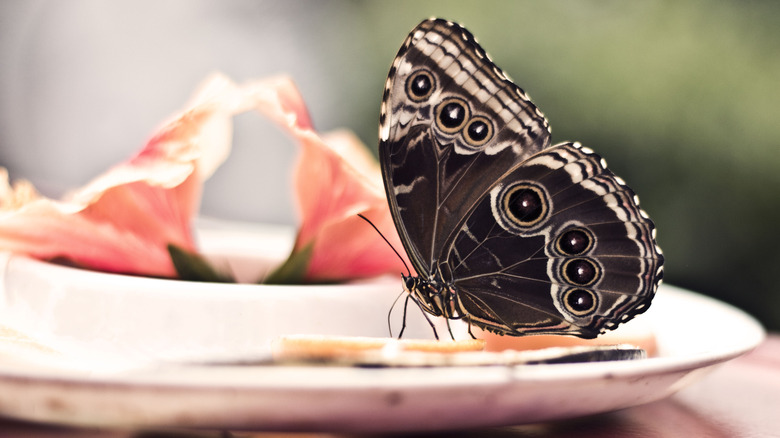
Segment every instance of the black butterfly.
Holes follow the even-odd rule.
[[[385,87],[381,110],[379,155],[390,209],[405,249],[418,275],[403,276],[409,298],[431,315],[466,320],[471,325],[506,335],[567,334],[591,338],[647,310],[663,275],[663,256],[655,241],[654,224],[638,206],[636,194],[606,167],[604,159],[577,143],[550,144],[549,123],[525,93],[495,66],[467,29],[439,18],[423,21],[410,33],[392,64]]]

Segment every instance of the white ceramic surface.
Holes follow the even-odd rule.
[[[662,286],[647,316],[658,338],[659,357],[633,361],[553,365],[384,369],[316,366],[217,366],[160,364],[154,367],[105,372],[58,366],[68,359],[25,339],[0,339],[0,414],[17,418],[80,425],[114,427],[189,427],[227,429],[376,432],[449,429],[509,425],[581,416],[633,406],[661,399],[686,385],[714,365],[743,354],[759,344],[765,335],[760,325],[748,315],[721,302],[668,286]]]
[[[402,290],[400,275],[342,285],[304,286],[275,286],[251,284],[220,284],[177,281],[99,273],[50,264],[23,257],[6,255],[0,258],[0,323],[29,335],[55,349],[75,355],[88,356],[94,361],[121,366],[147,361],[226,360],[233,358],[262,356],[268,354],[271,341],[281,335],[318,333],[335,335],[388,336],[387,314],[393,302]],[[286,228],[251,226],[212,226],[199,227],[201,248],[223,268],[228,268],[244,281],[260,278],[262,273],[285,258],[292,243],[292,233]],[[432,332],[420,312],[415,309],[408,314],[407,336],[420,338],[432,338]],[[395,312],[397,328],[400,326],[400,312]]]

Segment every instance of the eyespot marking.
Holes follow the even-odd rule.
[[[492,138],[494,130],[492,123],[486,117],[480,116],[474,116],[469,121],[465,128],[463,130],[463,138],[472,146],[481,146],[487,143]]]
[[[592,314],[598,307],[599,300],[597,295],[590,290],[577,288],[566,291],[563,296],[562,300],[565,309],[573,315],[577,317],[583,317]]]
[[[435,111],[436,115],[436,123],[439,129],[446,133],[452,134],[461,130],[469,119],[469,108],[465,101],[459,98],[449,98],[438,104]]]
[[[503,212],[516,226],[526,228],[536,225],[546,218],[549,211],[549,202],[545,193],[542,189],[535,185],[528,183],[519,183],[512,187],[504,193],[501,204]]]
[[[431,73],[426,70],[422,69],[409,76],[406,82],[406,93],[409,98],[416,102],[420,102],[429,98],[433,93],[436,87],[436,81]]]

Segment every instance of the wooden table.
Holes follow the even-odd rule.
[[[773,334],[754,351],[742,357],[722,365],[696,383],[665,400],[616,412],[560,422],[468,431],[444,433],[440,436],[455,437],[547,438],[558,437],[715,437],[731,438],[738,437],[780,437],[780,334]],[[0,420],[0,437],[43,438],[60,437],[113,438],[141,438],[232,437],[281,438],[338,437],[330,434],[227,433],[221,432],[172,432],[85,430]],[[426,433],[426,437],[438,436]]]

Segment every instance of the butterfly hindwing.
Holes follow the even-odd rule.
[[[466,313],[476,325],[506,334],[547,333],[567,333],[591,338],[615,324],[647,309],[662,274],[660,256],[654,242],[654,227],[639,207],[633,192],[607,168],[599,156],[575,143],[554,146],[523,162],[496,183],[488,195],[472,210],[450,246],[443,263]]]

